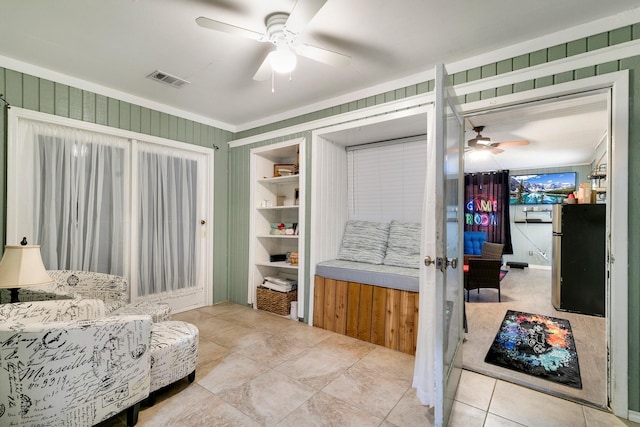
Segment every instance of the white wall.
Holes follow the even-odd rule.
[[[312,283],[315,272],[315,266],[318,262],[335,259],[339,249],[348,215],[347,190],[347,156],[345,147],[317,136],[312,143],[312,162],[311,169],[313,176],[311,183],[312,200],[311,205],[311,244],[312,248],[310,256],[310,283]]]
[[[552,228],[551,223],[523,223],[519,221],[523,216],[523,209],[525,205],[510,205],[510,220],[513,249],[514,255],[504,255],[505,262],[512,261],[521,262],[525,262],[532,266],[545,266],[550,267],[552,258]],[[526,205],[528,210],[536,206],[540,211],[527,213],[531,217],[539,218],[544,221],[552,221],[551,212],[544,212],[551,209],[551,205]]]

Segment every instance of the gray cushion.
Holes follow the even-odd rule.
[[[390,224],[365,221],[349,220],[346,225],[341,247],[337,257],[337,259],[348,261],[353,261],[374,264],[382,264],[386,251]]]
[[[383,263],[386,265],[414,268],[419,268],[420,256],[421,223],[391,221],[390,227],[387,251]]]
[[[337,260],[330,260],[316,264],[316,274],[323,277],[336,280],[359,283],[374,285],[388,288],[415,292],[419,292],[419,269],[384,265],[375,265],[356,262]]]

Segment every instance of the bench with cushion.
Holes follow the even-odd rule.
[[[313,325],[414,355],[417,336],[421,225],[417,223],[394,221],[386,223],[350,220],[346,225],[341,247],[336,259],[317,263],[314,285],[314,304]]]

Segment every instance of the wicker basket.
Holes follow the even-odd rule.
[[[257,289],[257,308],[277,314],[282,315],[289,315],[291,302],[297,300],[297,290],[286,292],[279,292],[264,287],[258,286]]]

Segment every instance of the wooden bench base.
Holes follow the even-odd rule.
[[[330,279],[315,275],[313,322],[314,326],[366,341],[408,354],[415,355],[417,337],[419,293],[393,289],[372,285]]]

